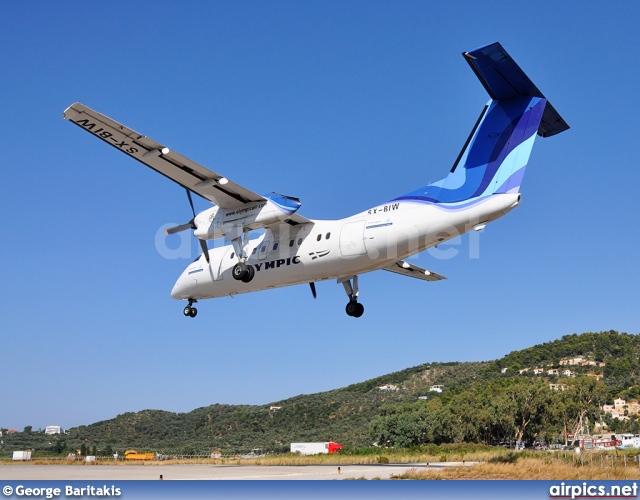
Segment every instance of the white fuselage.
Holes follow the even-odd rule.
[[[172,297],[179,300],[212,298],[279,287],[331,279],[349,278],[363,273],[387,267],[400,260],[424,250],[504,215],[519,203],[520,194],[511,194],[496,194],[471,202],[463,208],[403,201],[389,202],[348,218],[337,220],[314,220],[312,224],[291,225],[284,223],[268,228],[262,237],[249,241],[245,249],[250,259],[246,262],[255,268],[255,277],[248,283],[232,279],[231,270],[238,261],[231,244],[210,250],[210,265],[202,255],[187,267],[177,281],[171,293]]]

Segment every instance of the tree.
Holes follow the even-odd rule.
[[[30,425],[28,425],[24,427],[24,431],[23,432],[28,435],[31,435],[32,431],[32,426]]]
[[[554,412],[556,420],[561,424],[563,433],[565,437],[565,445],[569,444],[568,441],[568,435],[573,433],[575,442],[575,436],[581,431],[581,427],[587,422],[594,422],[598,421],[601,403],[604,402],[606,395],[606,388],[603,383],[589,377],[581,377],[566,382],[567,386],[566,390],[561,391],[557,394],[556,403],[554,406]]]
[[[506,389],[506,397],[512,404],[508,406],[509,410],[513,412],[513,420],[515,425],[516,435],[516,441],[523,441],[526,432],[533,429],[534,437],[538,433],[544,420],[546,410],[551,403],[552,396],[549,389],[548,385],[541,381],[525,382],[518,380]]]
[[[54,444],[53,447],[53,451],[58,454],[63,452],[66,448],[66,442],[58,439]]]

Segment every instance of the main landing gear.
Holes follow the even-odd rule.
[[[350,300],[345,309],[348,316],[359,318],[364,314],[364,306],[357,301],[358,293],[359,295],[358,284],[358,276],[354,275],[353,277],[337,281],[342,283],[347,294]],[[350,282],[353,281],[353,284]]]
[[[186,317],[188,317],[195,318],[197,314],[197,309],[194,307],[192,307],[192,304],[197,301],[193,299],[189,299],[189,304],[184,308],[183,313]]]
[[[232,275],[234,279],[241,281],[248,284],[255,276],[255,268],[252,266],[247,264],[248,257],[244,249],[248,240],[248,231],[244,231],[242,236],[235,237],[231,241],[235,252],[239,261],[232,269]]]
[[[245,283],[249,283],[255,275],[255,269],[254,267],[243,262],[240,262],[233,267],[232,271],[232,275],[234,279],[241,281]]]
[[[346,306],[346,314],[350,316],[358,318],[362,316],[364,312],[364,306],[360,303],[355,300],[351,300]]]

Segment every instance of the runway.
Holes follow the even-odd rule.
[[[162,474],[163,480],[333,480],[356,479],[390,479],[392,475],[399,475],[411,469],[437,469],[445,467],[470,466],[478,462],[439,462],[435,463],[379,464],[282,466],[177,464],[167,465],[156,463],[141,465],[99,465],[95,464],[65,465],[0,464],[0,480],[23,481],[42,480],[159,480]]]

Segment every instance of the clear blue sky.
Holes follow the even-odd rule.
[[[539,2],[535,4],[494,2],[254,2],[77,2],[2,2],[1,135],[3,139],[0,207],[3,219],[0,302],[2,373],[0,381],[0,426],[18,429],[58,424],[66,428],[114,417],[121,412],[153,409],[183,412],[214,403],[264,404],[301,394],[328,390],[426,362],[487,360],[574,332],[613,330],[639,332],[638,129],[640,79],[637,48],[638,2]],[[78,100],[259,193],[275,191],[302,198],[301,214],[311,218],[342,218],[445,177],[488,96],[460,53],[499,40],[572,127],[567,133],[536,142],[524,182],[522,206],[486,228],[479,241],[479,259],[466,236],[447,253],[421,254],[414,262],[448,277],[446,282],[428,283],[382,272],[361,276],[361,298],[367,313],[358,320],[345,316],[346,294],[335,282],[320,282],[316,301],[306,285],[202,302],[196,320],[182,317],[183,304],[170,299],[170,289],[189,259],[165,260],[155,248],[155,234],[163,224],[186,222],[191,214],[183,189],[61,119],[64,108]]]

